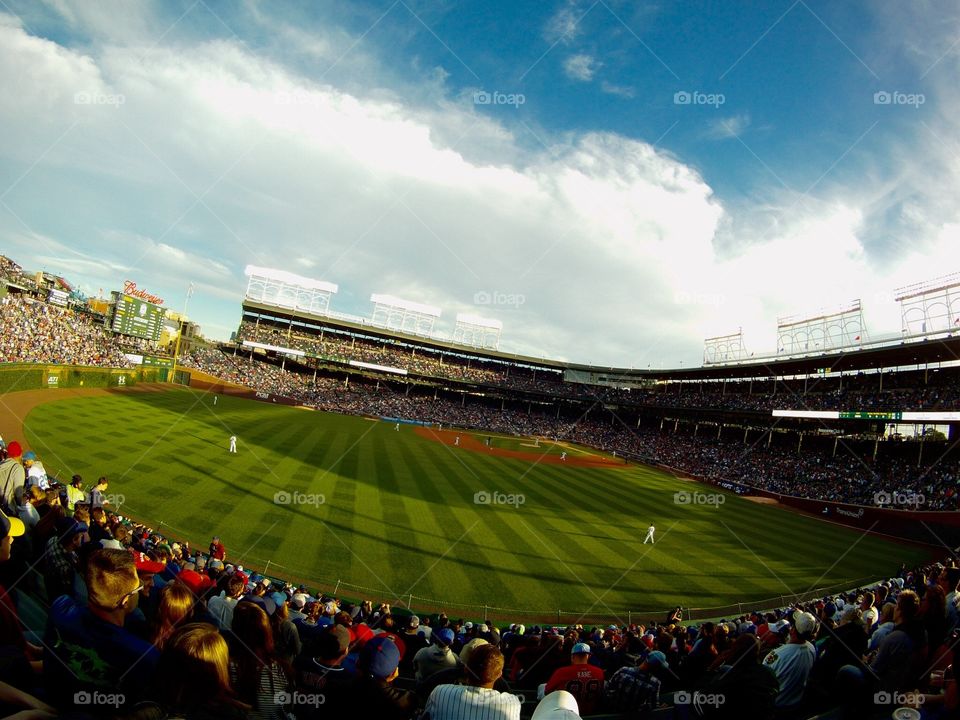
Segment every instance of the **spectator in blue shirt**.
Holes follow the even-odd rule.
[[[123,628],[125,618],[136,609],[141,588],[132,553],[127,551],[106,549],[92,552],[83,571],[88,593],[88,607],[82,607],[70,596],[60,596],[50,605],[45,640],[44,664],[47,689],[56,704],[70,705],[78,693],[122,693],[128,703],[141,697],[156,669],[159,655],[156,648]]]

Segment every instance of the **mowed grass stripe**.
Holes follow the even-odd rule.
[[[613,523],[606,528],[608,532],[588,536],[591,544],[598,547],[597,563],[601,562],[600,556],[606,559],[610,569],[609,577],[602,578],[607,588],[615,582],[622,591],[629,592],[632,587],[647,594],[658,589],[669,590],[669,584],[658,580],[666,570],[670,576],[680,571],[684,575],[689,591],[703,593],[709,590],[709,583],[703,582],[710,577],[708,573],[698,570],[702,566],[673,555],[661,562],[660,558],[666,552],[670,552],[669,545],[665,547],[662,541],[670,539],[666,534],[668,527],[660,524],[660,546],[643,545],[642,540],[646,532],[646,523],[632,528],[620,527]],[[573,491],[565,490],[574,486],[562,470],[545,470],[542,477],[546,484],[555,484],[554,492],[568,496],[573,503],[578,499],[592,499],[598,508],[604,508],[605,500],[603,495],[585,488],[594,487],[590,482],[583,483],[583,487]],[[556,533],[558,542],[576,542],[583,548],[585,542],[578,542],[576,537],[585,535],[559,526]],[[650,575],[650,579],[639,580],[644,573]],[[644,489],[635,490],[638,497],[644,493]],[[583,502],[584,507],[589,508],[593,503]],[[622,537],[613,537],[608,533],[616,533]],[[606,471],[598,470],[598,474]]]
[[[658,542],[603,600],[613,608],[726,605],[751,597],[774,598],[789,594],[781,580],[799,593],[811,586],[895,573],[901,562],[920,562],[928,553],[871,536],[853,547],[860,534],[807,517],[729,497],[719,510],[673,505],[675,491],[715,492],[646,467],[577,470],[453,449],[423,438],[406,426],[398,433],[390,426],[352,417],[302,411],[226,397],[211,409],[212,398],[175,390],[169,393],[133,393],[93,399],[67,398],[36,408],[28,419],[27,436],[46,462],[54,454],[89,481],[103,473],[114,479],[109,492],[126,494],[133,515],[183,531],[195,546],[204,548],[215,526],[234,556],[260,540],[249,556],[281,563],[303,578],[342,580],[375,589],[353,594],[387,600],[387,591],[364,565],[402,563],[421,572],[452,546],[450,554],[418,586],[437,599],[482,604],[493,595],[507,600],[490,604],[546,611],[556,607],[586,610],[594,599],[537,539],[545,539],[599,596],[645,551],[641,539],[649,521],[658,525]],[[282,487],[325,494],[329,502],[320,508],[284,508],[273,504],[273,494]],[[480,489],[527,493],[528,504],[521,509],[474,506],[473,494]],[[415,579],[405,567],[385,578],[391,586]],[[240,437],[238,456],[225,451],[231,431]],[[368,454],[371,461],[339,456],[357,442],[351,453]],[[484,521],[456,546],[457,538],[479,518]],[[328,533],[333,531],[365,562],[360,562]],[[392,498],[393,506],[382,508],[384,494]]]
[[[469,462],[453,456],[449,448],[438,445],[431,458],[440,484],[442,478],[451,503],[471,508],[470,515],[473,519],[468,526],[473,528],[468,536],[451,551],[451,556],[481,572],[478,581],[484,595],[481,604],[502,606],[506,603],[519,603],[514,577],[529,577],[535,574],[533,559],[544,557],[511,527],[503,513],[515,510],[474,504],[475,493],[491,488],[494,481],[482,468],[471,467]],[[482,553],[499,570],[496,575],[483,572],[481,564],[475,558]]]
[[[457,547],[450,548],[450,538],[456,538],[453,542],[466,543],[477,563],[485,568],[495,566],[486,551],[474,542],[470,535],[478,529],[478,522],[473,511],[448,502],[448,495],[443,492],[446,488],[439,483],[434,481],[422,462],[423,456],[415,444],[399,443],[401,450],[413,477],[418,479],[417,485],[425,506],[424,511],[429,515],[420,518],[420,531],[427,536],[426,528],[440,528],[442,535],[430,534],[431,538],[444,546],[440,554],[447,554],[427,579],[429,589],[415,593],[432,599],[451,597],[451,588],[462,587],[464,597],[472,599],[482,597],[483,593],[477,582],[478,572],[458,559]],[[508,598],[513,594],[501,578],[498,582],[497,592]]]

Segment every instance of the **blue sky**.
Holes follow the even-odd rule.
[[[240,3],[206,0],[148,3],[5,0],[0,6],[0,120],[6,132],[0,151],[0,249],[29,267],[58,271],[90,291],[115,288],[128,277],[180,307],[187,283],[197,283],[189,314],[213,337],[225,338],[237,325],[246,264],[277,267],[340,285],[333,308],[368,315],[370,293],[388,293],[444,308],[441,328],[450,331],[456,312],[473,312],[503,321],[503,349],[572,360],[639,367],[698,363],[704,337],[743,329],[749,350],[773,350],[776,317],[863,298],[871,334],[899,331],[893,287],[958,270],[958,68],[960,13],[954,3],[754,3],[514,2]],[[503,305],[477,305],[484,293],[524,299]]]

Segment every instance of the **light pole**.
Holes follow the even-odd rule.
[[[192,294],[195,285],[191,283],[188,288],[185,299],[183,312],[178,323],[178,330],[171,376],[171,382],[175,382],[178,358],[182,335],[183,325],[186,315],[188,302]]]

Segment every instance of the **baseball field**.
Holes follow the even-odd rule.
[[[895,573],[900,564],[930,557],[925,551],[726,493],[581,448],[530,439],[433,429],[311,411],[222,396],[184,389],[161,392],[107,391],[87,398],[54,395],[31,410],[24,423],[26,438],[51,470],[64,477],[79,472],[88,486],[98,475],[108,475],[113,509],[202,549],[218,534],[228,547],[228,561],[351,597],[363,597],[430,609],[442,605],[454,614],[480,616],[487,605],[497,617],[521,610],[564,616],[631,618],[677,605],[702,609],[755,603],[829,587],[837,590]],[[648,525],[656,525],[655,544],[642,544]],[[238,437],[236,454],[228,451],[231,435]]]

